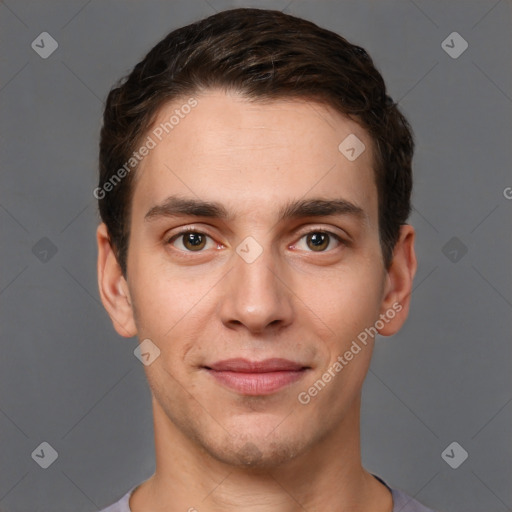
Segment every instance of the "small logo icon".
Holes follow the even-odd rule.
[[[449,445],[445,449],[441,455],[442,459],[453,469],[457,469],[468,457],[468,452],[458,443],[454,441]]]
[[[160,355],[160,350],[157,345],[153,343],[150,339],[145,339],[134,349],[134,355],[146,366],[148,366],[154,362]]]
[[[41,468],[46,469],[58,458],[58,453],[48,442],[43,442],[32,452],[31,456],[35,462],[37,462]]]
[[[466,40],[457,32],[453,32],[440,44],[443,49],[451,58],[456,59],[468,48],[468,44]]]
[[[57,248],[49,238],[43,236],[32,248],[32,253],[43,263],[47,263],[57,252]]]
[[[442,247],[442,252],[452,263],[456,263],[461,260],[468,251],[467,247],[461,240],[454,236]]]
[[[354,133],[350,134],[339,144],[338,149],[349,161],[355,161],[365,150],[365,145]]]
[[[58,47],[57,41],[47,32],[43,32],[37,36],[31,44],[32,49],[37,53],[38,53],[41,58],[46,59],[51,56]]]
[[[248,263],[252,263],[262,254],[263,250],[261,246],[252,236],[247,237],[237,246],[236,251],[238,255]]]

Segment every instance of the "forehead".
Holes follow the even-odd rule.
[[[363,207],[371,221],[377,219],[377,193],[374,180],[372,142],[367,132],[356,122],[317,102],[294,99],[284,99],[253,102],[241,95],[214,90],[194,96],[195,106],[188,97],[163,105],[147,134],[154,146],[144,158],[136,172],[137,178],[134,182],[133,207],[134,212],[161,202],[168,196],[177,194],[223,203],[235,213],[256,207],[261,216],[265,212],[276,211],[286,202],[307,197],[343,198]]]

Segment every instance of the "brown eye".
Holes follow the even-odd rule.
[[[329,246],[330,238],[329,234],[322,232],[311,232],[306,237],[306,242],[308,247],[312,250],[318,252],[323,251]]]
[[[185,248],[191,251],[198,251],[204,248],[206,244],[206,237],[202,234],[194,232],[191,232],[183,235],[183,244]]]
[[[207,246],[208,242],[213,243],[213,242],[209,236],[203,233],[190,230],[186,230],[179,233],[174,236],[167,242],[172,245],[178,249],[185,252],[200,252]]]

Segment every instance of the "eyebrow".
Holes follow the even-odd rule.
[[[367,213],[359,206],[345,199],[331,199],[311,198],[313,199],[293,200],[284,205],[278,213],[278,221],[307,217],[317,217],[337,215],[350,215],[362,220],[368,220]],[[161,203],[151,207],[145,215],[145,221],[152,221],[160,218],[184,216],[202,217],[226,220],[234,218],[221,203],[177,196],[169,196]]]

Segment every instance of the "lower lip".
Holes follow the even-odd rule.
[[[292,383],[297,381],[303,377],[306,369],[295,371],[277,371],[262,373],[245,373],[229,371],[216,371],[208,369],[208,373],[214,377],[219,382],[229,388],[245,395],[268,395]]]

